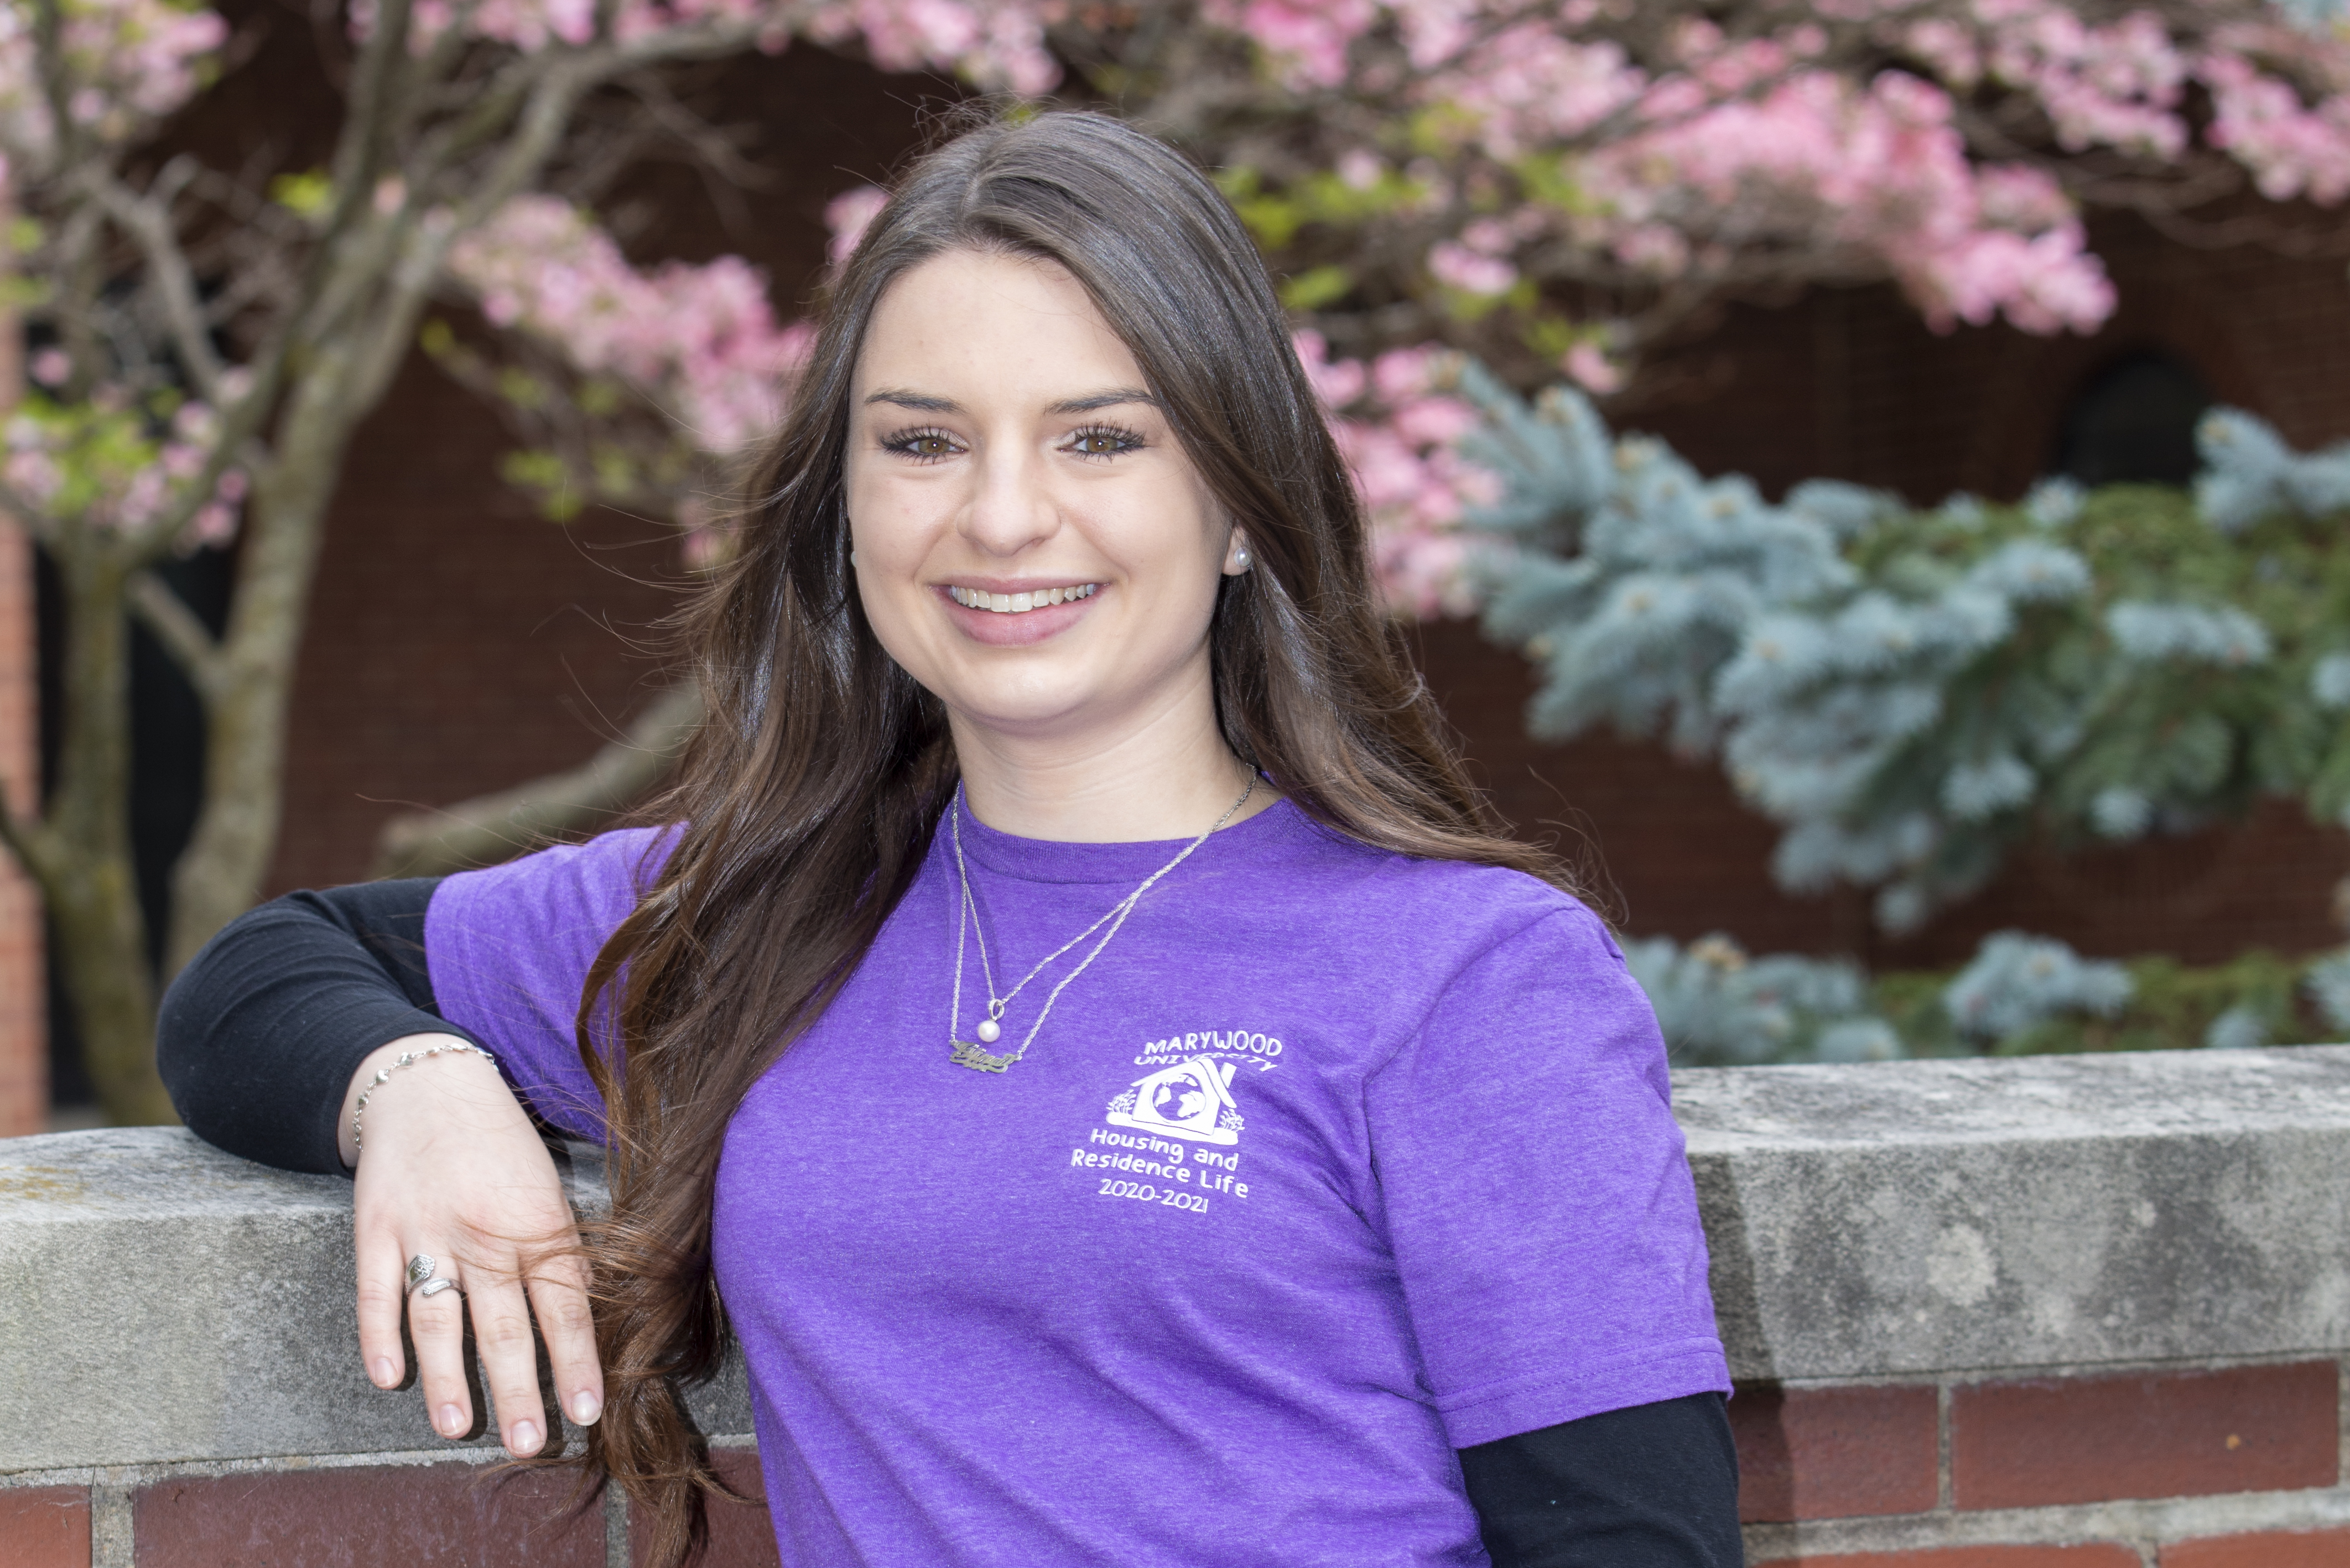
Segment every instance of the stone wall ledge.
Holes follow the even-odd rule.
[[[2243,1365],[2340,1355],[2350,1323],[2350,1046],[2263,1051],[1683,1072],[1674,1081],[1713,1251],[1715,1296],[1737,1376],[1794,1386],[2011,1379],[2144,1366]],[[0,1475],[18,1484],[66,1472],[333,1455],[400,1462],[434,1447],[415,1390],[373,1390],[356,1354],[348,1181],[270,1171],[213,1149],[180,1129],[127,1129],[0,1140]],[[694,1402],[702,1429],[723,1438],[749,1432],[747,1395],[737,1367]],[[601,1201],[592,1161],[582,1158],[570,1180],[583,1207]]]
[[[1676,1075],[1676,1112],[1686,1131],[1711,1248],[1716,1309],[1736,1377],[1770,1382],[2073,1372],[2106,1364],[2330,1355],[2350,1343],[2350,1046],[1710,1070]]]

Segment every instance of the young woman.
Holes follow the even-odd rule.
[[[1735,1480],[1702,1241],[1653,1014],[1606,932],[1548,860],[1492,829],[1375,603],[1359,509],[1247,234],[1209,182],[1159,143],[1103,117],[1055,113],[972,131],[917,165],[840,278],[795,410],[757,480],[737,553],[690,628],[711,718],[655,824],[445,879],[291,895],[237,921],[182,976],[165,1008],[164,1071],[190,1126],[226,1147],[290,1168],[355,1169],[361,1355],[379,1386],[401,1384],[403,1303],[435,1429],[469,1430],[461,1320],[469,1304],[504,1440],[520,1457],[546,1445],[530,1314],[592,1470],[624,1484],[673,1559],[699,1529],[705,1470],[675,1392],[739,1341],[753,1388],[767,1499],[786,1564],[1736,1564]],[[546,1261],[518,1242],[571,1224],[536,1122],[607,1146],[613,1211],[586,1249]]]

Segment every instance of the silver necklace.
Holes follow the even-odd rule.
[[[1007,992],[999,996],[961,844],[960,819],[964,805],[961,784],[951,805],[951,833],[960,881],[956,958],[949,1033],[951,1062],[981,1072],[1003,1073],[1025,1054],[1060,996],[1114,939],[1145,891],[1178,867],[1236,815],[1253,794],[1257,779],[1253,773],[1243,794],[1220,819],[1093,923],[1041,961]],[[1001,1019],[1009,1004],[1043,970],[1107,923],[1109,929],[1071,971],[1054,987],[1017,1050],[1006,1054],[994,1054],[983,1048],[1002,1037]],[[976,1025],[977,1042],[959,1039],[965,927],[976,937],[989,994],[987,1016]]]

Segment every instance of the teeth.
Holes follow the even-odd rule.
[[[1091,597],[1098,585],[1087,584],[1011,595],[991,594],[959,587],[950,587],[950,597],[954,602],[966,607],[987,609],[998,614],[1013,614]]]

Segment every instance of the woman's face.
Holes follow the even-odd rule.
[[[964,722],[1007,735],[1067,736],[1180,709],[1208,690],[1207,631],[1220,578],[1240,542],[1174,438],[1133,358],[1073,277],[1053,263],[956,250],[905,273],[881,297],[854,375],[847,494],[862,606],[887,652]]]

